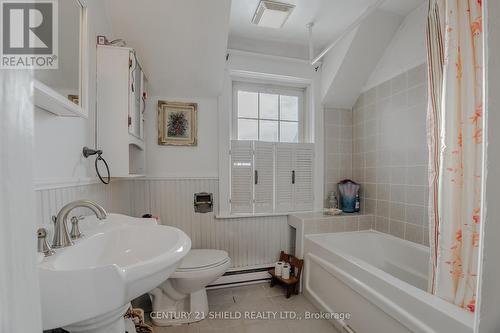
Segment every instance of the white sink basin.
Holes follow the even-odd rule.
[[[107,219],[100,221],[93,217],[88,217],[80,222],[80,229],[85,236],[70,247],[60,249],[52,256],[45,258],[38,266],[41,293],[43,329],[63,327],[71,332],[109,332],[120,331],[123,324],[120,319],[132,299],[153,289],[163,282],[174,272],[181,260],[190,250],[191,242],[188,236],[177,228],[157,225],[153,219],[140,219],[118,214],[108,214]]]

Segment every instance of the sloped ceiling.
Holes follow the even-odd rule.
[[[365,9],[374,4],[378,0],[278,0],[296,6],[284,26],[279,29],[275,29],[257,26],[251,23],[252,18],[260,0],[232,0],[230,26],[229,47],[234,49],[308,59],[308,51],[309,37],[306,25],[314,21],[313,38],[316,54],[341,35],[347,27],[361,15]],[[386,0],[381,4],[381,9],[403,17],[405,16],[425,0]]]
[[[382,10],[376,10],[365,19],[357,29],[348,35],[331,50],[327,56],[323,59],[322,78],[322,103],[328,107],[347,108],[351,108],[373,70],[382,56],[403,19],[401,16],[394,13]]]
[[[214,97],[219,95],[222,90],[229,25],[229,20],[231,0],[140,0],[105,0],[107,14],[110,20],[114,38],[122,38],[126,40],[128,46],[133,48],[137,51],[150,85],[150,94],[179,97]]]

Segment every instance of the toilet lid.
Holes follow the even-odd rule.
[[[228,252],[220,250],[202,249],[194,249],[189,251],[187,255],[183,259],[178,269],[181,270],[193,269],[200,268],[204,268],[216,265],[227,260],[228,258]]]

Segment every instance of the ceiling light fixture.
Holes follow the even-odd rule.
[[[295,7],[295,5],[273,1],[265,0],[261,0],[256,10],[252,20],[252,23],[262,27],[279,28],[283,27],[284,24],[288,18]]]

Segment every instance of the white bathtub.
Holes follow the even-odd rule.
[[[471,333],[473,329],[473,314],[466,311],[426,292],[428,272],[429,251],[427,247],[394,237],[390,235],[369,230],[365,231],[306,235],[304,245],[305,262],[304,279],[304,293],[312,302],[327,312],[348,312],[352,317],[348,320],[339,320],[335,323],[342,332],[373,333],[433,332],[438,333]]]

